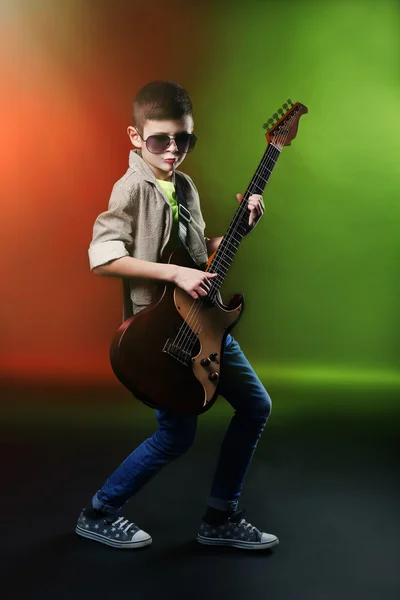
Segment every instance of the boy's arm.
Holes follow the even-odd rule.
[[[200,270],[180,266],[137,259],[131,256],[131,249],[133,245],[135,222],[132,212],[131,198],[128,190],[120,185],[115,185],[113,190],[107,211],[99,215],[96,220],[93,231],[93,238],[89,248],[89,258],[91,271],[97,275],[127,278],[146,278],[174,283],[189,294],[195,299],[207,295],[211,285],[209,279],[216,277],[217,273],[208,273]]]
[[[91,272],[97,272],[97,268],[105,266],[116,259],[123,257],[129,257],[134,243],[133,238],[135,234],[135,222],[130,194],[128,189],[118,182],[114,186],[112,191],[107,210],[98,215],[93,226],[93,235],[88,252]]]
[[[172,264],[158,263],[142,260],[127,256],[114,260],[107,264],[97,267],[92,270],[94,274],[128,278],[135,277],[141,277],[172,282],[176,282],[177,269],[177,265]],[[211,256],[218,248],[224,236],[212,238],[205,238],[207,247],[208,256]]]
[[[207,251],[209,257],[217,250],[223,238],[223,236],[219,236],[221,237],[209,238],[205,238],[206,241]]]
[[[177,265],[152,262],[134,258],[129,256],[124,256],[106,264],[96,267],[91,271],[97,275],[130,278],[147,278],[157,280],[172,282],[176,280]]]
[[[114,260],[108,264],[97,267],[92,270],[96,274],[101,275],[132,278],[139,277],[143,277],[155,280],[161,280],[171,282],[178,286],[190,295],[195,299],[208,294],[211,284],[209,279],[217,277],[217,273],[209,273],[196,269],[170,264],[156,263],[126,256]]]
[[[176,276],[176,265],[151,262],[134,258],[129,254],[134,243],[135,227],[136,221],[131,199],[131,192],[123,185],[117,183],[113,188],[107,211],[100,214],[96,219],[93,230],[93,237],[89,249],[89,259],[91,271],[97,275],[102,275],[126,278],[146,278],[167,281],[174,281]]]

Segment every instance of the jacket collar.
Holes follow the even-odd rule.
[[[130,150],[129,159],[129,166],[141,174],[145,180],[149,182],[157,185],[157,179],[151,169],[142,157],[141,149],[137,150]],[[175,169],[172,175],[172,182],[175,186],[176,183],[175,176]]]

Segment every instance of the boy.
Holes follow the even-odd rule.
[[[172,282],[196,299],[207,294],[210,289],[210,280],[216,275],[205,271],[160,262],[162,252],[181,243],[185,245],[198,266],[203,265],[218,246],[223,237],[209,239],[204,237],[205,224],[201,212],[197,190],[191,178],[176,169],[195,145],[192,104],[186,90],[171,81],[156,81],[148,84],[139,91],[134,101],[133,124],[127,131],[135,150],[130,151],[128,171],[114,186],[107,211],[100,214],[96,220],[89,252],[91,270],[98,275],[122,277],[124,294],[124,320],[141,310],[151,302],[158,281]],[[279,542],[275,535],[263,533],[246,521],[245,511],[236,511],[244,480],[259,438],[271,411],[270,397],[232,336],[227,334],[224,353],[224,367],[219,384],[219,393],[236,409],[223,442],[208,502],[197,537],[199,543],[253,549],[271,548]],[[93,497],[91,506],[82,510],[76,529],[79,535],[119,548],[138,548],[151,544],[152,537],[122,516],[121,511],[124,504],[163,467],[189,449],[195,437],[197,416],[184,416],[157,410],[158,430],[131,453]],[[249,232],[261,217],[264,209],[261,196],[252,195],[249,201]],[[182,209],[179,200],[183,193],[187,206]]]

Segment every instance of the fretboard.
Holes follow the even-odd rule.
[[[275,165],[280,155],[280,150],[270,142],[243,197],[242,201],[237,209],[213,259],[208,270],[213,273],[218,273],[218,276],[211,280],[212,284],[209,294],[210,299],[214,299],[223,283],[241,242],[248,229],[250,211],[248,207],[248,199],[253,194],[258,194],[262,195]]]

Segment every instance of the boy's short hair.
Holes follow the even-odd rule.
[[[143,128],[146,120],[150,119],[159,120],[168,120],[179,119],[187,115],[193,116],[193,110],[191,101],[188,92],[181,86],[171,81],[154,81],[147,84],[140,89],[135,98],[133,105],[133,124],[141,135],[143,135]]]

